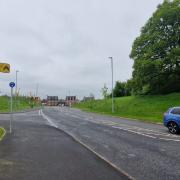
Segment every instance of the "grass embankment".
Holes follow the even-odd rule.
[[[6,132],[4,128],[0,127],[0,142],[2,140]]]
[[[115,98],[115,113],[112,114],[111,109],[111,99],[103,100],[96,100],[92,101],[84,102],[74,105],[74,107],[79,108],[86,111],[94,112],[104,114],[112,115],[122,117],[131,118],[152,122],[162,122],[163,114],[170,107],[176,106],[180,106],[180,93],[172,93],[174,94],[164,95],[143,96],[131,96],[127,97]]]
[[[30,109],[33,107],[36,107],[40,105],[34,103],[29,99],[31,98],[19,97],[17,98],[13,97],[13,111],[18,111]],[[0,96],[0,112],[10,112],[10,97],[6,96]]]

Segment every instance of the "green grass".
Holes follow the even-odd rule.
[[[19,97],[15,99],[15,97],[13,97],[13,111],[19,111],[29,109],[33,108],[32,107],[32,103],[29,98]],[[6,96],[0,96],[0,112],[10,112],[10,97]],[[39,105],[34,105],[37,106]]]
[[[180,106],[180,93],[172,93],[174,94],[164,95],[143,96],[131,96],[127,97],[115,98],[115,113],[112,114],[111,109],[111,99],[105,100],[93,100],[95,101],[84,102],[74,105],[74,107],[79,108],[86,111],[94,112],[104,114],[112,115],[122,117],[137,119],[152,122],[162,122],[163,114],[170,107],[176,106]]]
[[[4,128],[0,127],[0,139],[1,141],[4,136],[6,132]]]

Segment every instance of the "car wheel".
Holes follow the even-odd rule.
[[[179,129],[178,125],[174,122],[173,121],[168,124],[168,128],[170,133],[174,134],[178,133]]]

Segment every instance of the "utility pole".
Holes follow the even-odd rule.
[[[9,129],[11,135],[12,131],[12,126],[13,112],[13,88],[11,88],[11,92],[10,105],[10,131]]]
[[[16,71],[16,80],[15,84],[16,84],[15,96],[17,96],[17,90],[18,86],[17,81],[17,75],[19,71],[17,69]]]
[[[10,104],[10,125],[9,130],[11,134],[12,132],[12,127],[13,113],[13,89],[15,85],[15,83],[14,82],[10,82],[9,85],[11,89],[11,93]]]
[[[36,88],[36,97],[38,97],[39,85],[39,83],[37,83]]]
[[[17,110],[18,106],[18,102],[17,98],[18,94],[18,87],[17,80],[18,82],[17,78],[19,78],[17,76],[19,71],[17,69],[16,71],[16,75],[15,88],[15,107]]]
[[[112,113],[114,113],[114,100],[113,87],[114,89],[113,84],[113,57],[109,57],[109,58],[111,61],[111,66],[112,80]]]

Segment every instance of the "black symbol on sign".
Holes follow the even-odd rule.
[[[3,69],[4,72],[9,72],[10,71],[10,67],[9,66],[5,66]]]

